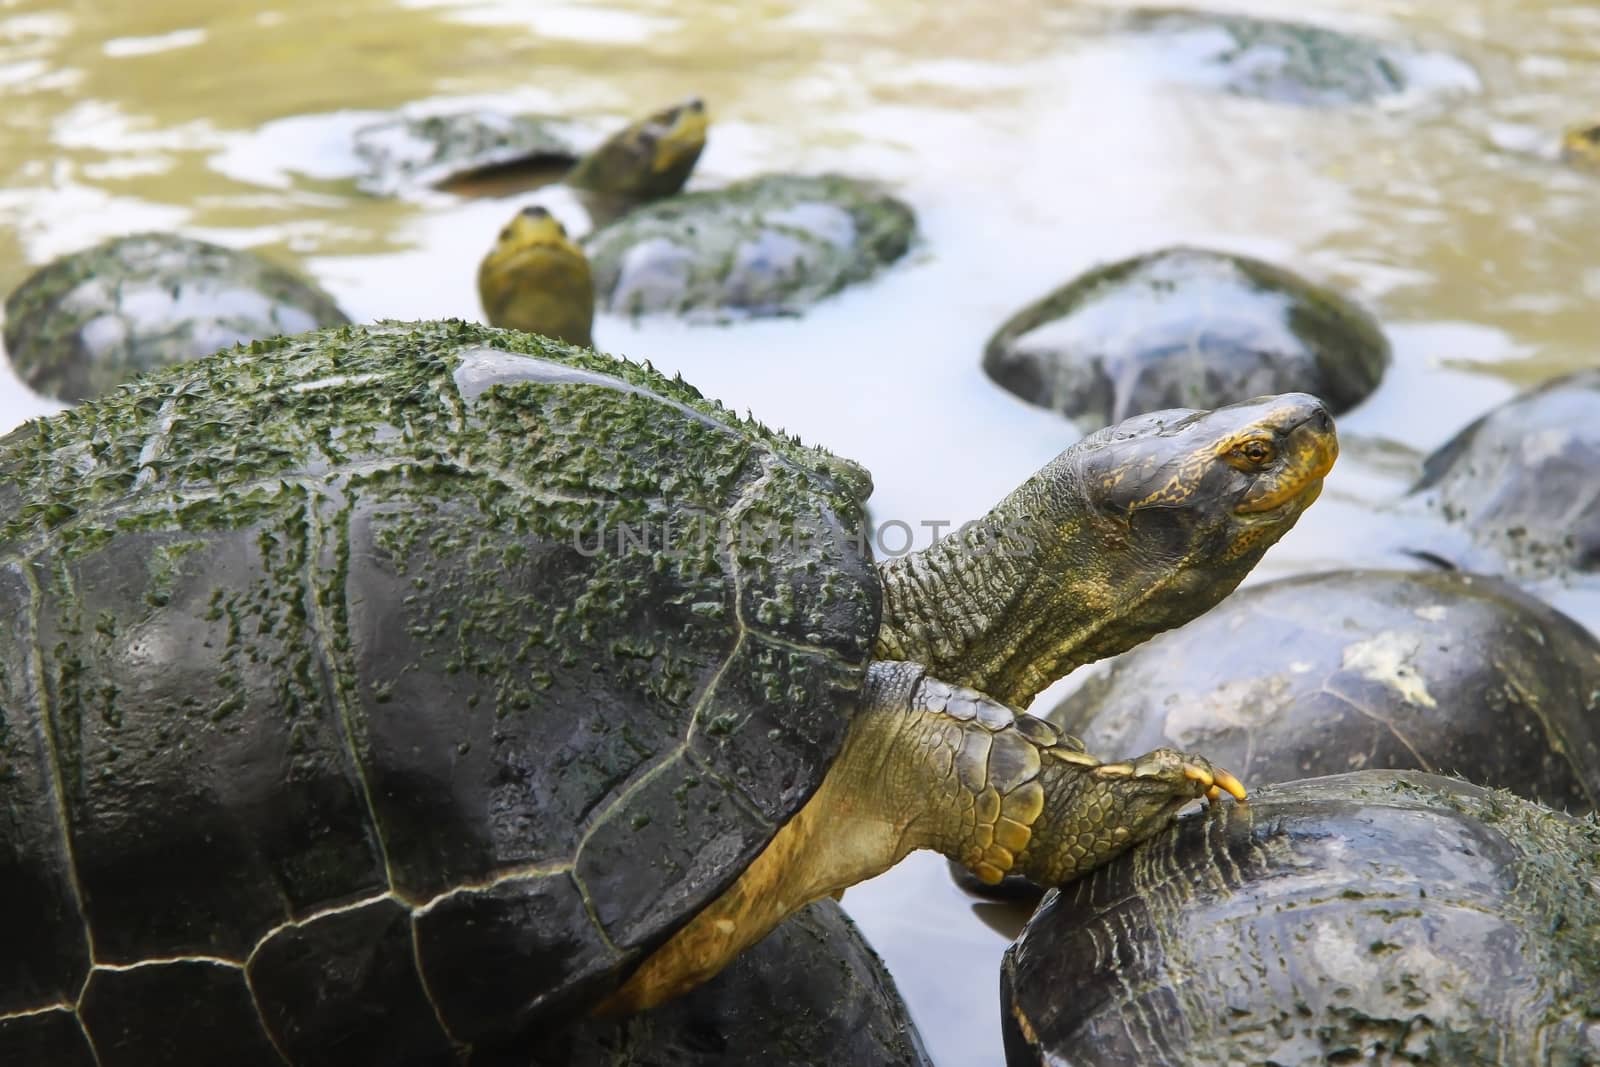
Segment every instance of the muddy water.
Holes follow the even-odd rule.
[[[314,274],[356,318],[477,315],[472,270],[514,202],[462,203],[442,194],[389,202],[352,194],[348,132],[376,109],[457,101],[610,120],[696,93],[708,100],[717,122],[695,183],[707,186],[768,169],[835,169],[887,179],[920,211],[925,241],[907,264],[799,319],[711,329],[600,318],[599,345],[682,372],[707,392],[868,464],[877,478],[874,513],[912,523],[969,519],[1078,435],[1070,425],[992,388],[977,367],[982,340],[1016,306],[1095,262],[1185,240],[1276,259],[1363,299],[1386,321],[1397,361],[1375,397],[1340,421],[1347,451],[1323,499],[1259,571],[1278,575],[1381,554],[1371,508],[1401,491],[1424,452],[1521,385],[1600,360],[1600,180],[1563,169],[1549,157],[1563,124],[1600,114],[1600,9],[1552,0],[1321,0],[1305,18],[1418,43],[1465,61],[1442,72],[1437,93],[1377,109],[1300,110],[1186,89],[1147,54],[1104,36],[1108,7],[1047,0],[618,0],[614,4],[456,0],[166,0],[162,3],[0,1],[0,290],[49,257],[136,228],[170,228],[265,252]],[[845,902],[894,971],[936,1059],[945,1067],[999,1062],[997,962],[1005,943],[946,880],[942,861],[924,855],[848,895]],[[0,375],[0,427],[52,408]]]

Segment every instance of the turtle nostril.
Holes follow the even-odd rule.
[[[1311,424],[1318,432],[1327,433],[1333,431],[1333,423],[1331,417],[1326,409],[1319,406],[1311,418]]]
[[[549,217],[549,213],[547,209],[538,205],[532,205],[522,208],[520,214],[525,217],[537,219]]]

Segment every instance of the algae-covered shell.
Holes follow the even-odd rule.
[[[251,252],[232,249],[168,233],[144,233],[117,238],[55,260],[36,271],[7,298],[4,337],[8,357],[20,380],[47,397],[69,403],[96,396],[146,371],[203,356],[234,344],[342,324],[349,321],[329,296],[313,284]]]
[[[1285,269],[1247,256],[1176,246],[1095,268],[1018,311],[991,337],[984,354],[984,369],[994,381],[1027,401],[1062,412],[1088,430],[1146,412],[1175,407],[1212,408],[1268,394],[1292,391],[1312,392],[1336,414],[1363,400],[1379,383],[1390,357],[1389,345],[1377,323],[1354,303]]]
[[[572,121],[551,116],[510,114],[478,110],[430,115],[396,115],[358,128],[354,134],[354,152],[364,168],[357,178],[357,187],[376,195],[391,195],[408,190],[433,187],[499,168],[544,168],[550,181],[556,180],[576,163],[582,151],[583,132]]]
[[[528,335],[456,323],[385,324],[278,339],[180,366],[0,439],[0,610],[11,620],[0,646],[0,1060],[77,1064],[93,1050],[100,1067],[158,1063],[385,1064],[501,1049],[580,1013],[733,879],[816,787],[841,742],[877,629],[880,589],[857,535],[861,502],[836,483],[829,458],[730,413],[650,369]]]
[[[1480,83],[1472,67],[1456,57],[1369,37],[1329,26],[1260,17],[1244,13],[1162,8],[1134,9],[1122,18],[1124,29],[1163,47],[1165,70],[1178,80],[1240,96],[1299,106],[1324,107],[1358,105],[1432,93],[1474,91]]]
[[[1505,793],[1419,772],[1363,771],[1260,789],[1247,804],[1215,807],[1048,897],[1002,963],[1002,1012],[1009,1066],[1070,1063],[1087,1067],[1174,1067],[1198,1064],[1415,1064],[1436,1067],[1576,1067],[1600,1056],[1600,827]]]
[[[670,313],[711,320],[795,314],[848,285],[868,279],[905,254],[917,230],[913,210],[875,184],[842,176],[779,175],[762,176],[718,189],[683,194],[647,205],[592,233],[583,243],[592,263],[598,300],[602,309],[625,315]]]
[[[1110,669],[1065,699],[1048,717],[1095,751],[1143,751],[1166,745],[1206,751],[1252,786],[1356,769],[1410,769],[1455,774],[1568,810],[1600,808],[1600,644],[1576,621],[1500,580],[1454,572],[1337,571],[1276,580],[1239,590],[1212,611],[1113,660]]]

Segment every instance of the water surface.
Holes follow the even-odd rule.
[[[457,0],[166,0],[162,3],[1,1],[0,14],[0,289],[8,290],[47,258],[134,229],[171,229],[262,252],[314,275],[355,318],[475,316],[474,266],[517,201],[460,201],[443,194],[382,201],[353,193],[348,132],[383,109],[481,104],[613,122],[692,94],[706,98],[716,123],[694,185],[711,186],[766,170],[837,170],[885,179],[920,212],[924,241],[905,264],[803,317],[718,329],[600,317],[598,345],[682,373],[707,393],[867,464],[876,475],[875,516],[916,523],[971,519],[1079,434],[1070,424],[990,385],[977,366],[983,340],[1015,308],[1095,263],[1182,241],[1261,255],[1350,293],[1382,317],[1397,359],[1376,395],[1340,421],[1346,452],[1322,500],[1260,567],[1257,578],[1325,567],[1378,551],[1382,538],[1370,510],[1405,488],[1424,453],[1514,390],[1600,358],[1600,179],[1564,169],[1551,156],[1563,124],[1600,115],[1600,8],[1551,0],[1319,0],[1299,17],[1420,45],[1466,62],[1440,73],[1440,92],[1379,107],[1311,111],[1187,88],[1154,56],[1104,33],[1115,6],[1040,0],[620,0],[614,3]],[[942,860],[925,854],[847,895],[845,902],[891,967],[937,1061],[945,1067],[999,1063],[997,964],[1005,943],[946,880]],[[52,409],[0,370],[0,428]]]

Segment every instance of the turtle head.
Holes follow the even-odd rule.
[[[1600,121],[1591,124],[1572,128],[1565,133],[1562,143],[1562,156],[1568,162],[1600,171]]]
[[[875,654],[882,659],[914,660],[1010,705],[1024,707],[1043,689],[1079,665],[1117,654],[1206,611],[1230,592],[1315,499],[1339,451],[1333,423],[1321,402],[1303,393],[1259,398],[1212,411],[1170,410],[1138,416],[1092,434],[1056,457],[981,519],[927,549],[879,564],[885,597]]]
[[[491,325],[546,335],[575,345],[590,345],[594,306],[593,276],[585,253],[569,239],[563,225],[542,206],[531,205],[520,210],[501,230],[494,245],[479,265],[478,280],[480,300]]]
[[[633,123],[580,160],[566,180],[569,185],[597,193],[641,201],[671,195],[681,190],[706,143],[709,120],[703,101],[692,98]]]
[[[1097,624],[1076,661],[1083,662],[1113,654],[1200,614],[1228,594],[1317,497],[1339,450],[1333,422],[1321,401],[1304,393],[1259,398],[1212,411],[1172,410],[1140,415],[1087,437],[1040,472],[1041,513],[1054,521],[1032,529],[1046,540],[1040,557],[1062,573],[1064,587],[1093,608]]]
[[[531,205],[521,209],[500,231],[493,254],[510,255],[524,249],[551,247],[576,249],[569,240],[564,226],[543,206]]]

